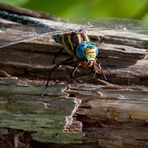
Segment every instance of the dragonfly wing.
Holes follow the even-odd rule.
[[[30,39],[34,37],[34,32],[31,32],[33,31],[27,29],[27,28],[22,27],[24,26],[19,27],[21,26],[13,26],[13,28],[10,24],[9,26],[4,24],[1,24],[0,27],[0,47],[2,47],[9,46],[9,45],[18,43],[22,41],[24,41],[28,39]]]
[[[43,20],[43,23],[47,24],[48,26],[47,28],[35,27],[28,26],[10,22],[8,21],[4,22],[4,20],[2,19],[0,19],[0,48],[14,44],[22,42],[27,41],[41,37],[45,35],[49,36],[57,34],[63,34],[67,32],[76,31],[83,29],[87,31],[89,35],[93,34],[96,35],[100,34],[100,33],[104,35],[110,31],[111,33],[118,34],[124,32],[139,32],[137,33],[145,32],[143,33],[148,32],[148,28],[147,27],[148,25],[142,25],[144,24],[140,21],[128,19],[106,19],[94,21],[90,21],[86,20],[79,22],[80,21],[75,21],[78,23],[70,23],[46,20]]]
[[[83,24],[83,26],[84,30],[85,30],[98,33],[98,32],[102,31],[100,32],[106,31],[123,32],[130,32],[139,33],[148,34],[148,24],[145,22],[139,20],[129,19],[111,18],[107,18],[105,19],[101,19],[93,21],[89,21],[84,19],[79,22],[79,23]]]
[[[55,24],[51,24],[46,28],[37,27],[33,27],[25,25],[18,24],[16,23],[12,23],[8,21],[5,21],[8,23],[2,23],[2,20],[4,19],[0,19],[0,48],[12,45],[12,44],[16,44],[22,42],[27,41],[41,37],[45,35],[51,36],[51,35],[64,33],[69,31],[69,28],[66,28],[66,27],[63,22],[62,24],[61,22],[60,27],[56,26]]]

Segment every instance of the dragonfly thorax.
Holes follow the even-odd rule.
[[[59,35],[54,35],[53,38],[55,41],[63,45],[64,48],[67,52],[69,54],[76,57],[78,60],[79,61],[92,61],[96,60],[96,58],[98,54],[98,49],[96,45],[94,43],[90,42],[90,41],[86,33],[84,32],[72,32],[68,33]]]
[[[87,35],[84,31],[79,31],[75,32],[71,32],[63,34],[58,35],[54,35],[53,38],[55,41],[63,45],[64,49],[68,52],[67,53],[73,56],[75,56],[75,52],[79,44],[83,42],[89,41],[89,37]]]

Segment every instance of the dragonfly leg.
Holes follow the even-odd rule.
[[[104,80],[108,80],[103,70],[102,69],[102,73]]]
[[[73,78],[77,78],[88,74],[88,72],[83,73],[78,75],[76,75],[76,71],[79,69],[77,68],[81,65],[76,65],[72,71],[70,77]]]
[[[95,79],[96,75],[96,70],[93,75],[93,79]]]
[[[101,63],[97,64],[96,64],[99,68],[101,71],[101,73],[100,73],[102,77],[104,80],[108,80],[104,72],[104,71],[101,66]],[[95,73],[95,75],[96,75],[96,74]]]
[[[77,69],[78,69],[79,65],[76,65],[72,71],[70,76],[71,78],[75,78],[75,74]]]
[[[54,65],[55,63],[55,59],[61,54],[64,49],[65,48],[61,48],[56,54],[53,59],[52,62]]]
[[[44,90],[42,91],[42,95],[40,96],[44,96],[45,91],[46,91],[49,84],[50,79],[51,81],[51,76],[52,72],[56,70],[60,65],[68,63],[68,62],[73,60],[73,56],[72,58],[69,58],[54,66],[49,72],[48,77]]]
[[[99,76],[100,74],[101,79],[107,80],[106,76],[101,66],[101,64],[96,64],[96,65],[98,68],[100,72],[99,73],[96,71],[94,71],[93,78],[95,78],[97,73]],[[79,69],[77,68],[81,65],[76,65],[72,71],[70,76],[72,77],[70,78],[76,78],[86,75],[91,74],[87,72],[77,75],[76,76],[76,71]],[[91,73],[92,73],[92,72],[91,71]]]

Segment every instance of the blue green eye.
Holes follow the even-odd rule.
[[[78,59],[83,60],[87,60],[86,54],[86,50],[88,47],[93,49],[93,52],[96,54],[92,54],[96,56],[98,55],[98,50],[99,50],[95,44],[89,41],[87,42],[83,42],[79,44],[75,52]],[[90,56],[91,59],[91,56],[93,57],[95,57],[91,55]]]

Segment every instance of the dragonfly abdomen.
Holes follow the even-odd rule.
[[[27,17],[22,15],[18,15],[13,13],[10,13],[6,11],[0,11],[0,17],[4,19],[19,23],[25,25],[29,25],[35,27],[37,27],[48,28],[49,26],[45,24],[35,20],[33,20]]]

